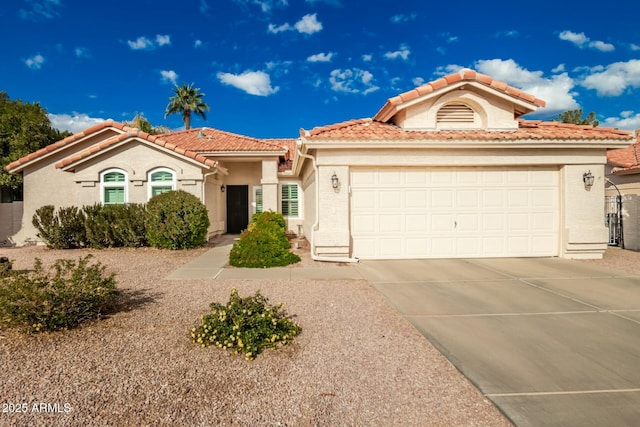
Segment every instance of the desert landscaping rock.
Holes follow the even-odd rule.
[[[118,284],[124,295],[120,312],[69,331],[25,336],[12,330],[0,330],[0,401],[4,404],[27,404],[28,413],[0,412],[0,425],[28,426],[157,425],[212,426],[226,425],[321,426],[509,426],[502,414],[364,280],[325,281],[223,280],[164,280],[170,272],[201,254],[209,248],[184,251],[141,249],[55,251],[39,247],[6,249],[17,270],[30,268],[36,256],[48,264],[59,258],[78,258],[90,253],[117,275]],[[288,313],[302,326],[302,334],[291,344],[276,351],[267,350],[253,362],[216,348],[201,348],[189,342],[189,330],[214,300],[226,303],[230,290],[235,287],[244,296],[259,290],[274,304],[284,302]],[[333,264],[317,268],[342,268]],[[43,406],[45,411],[33,411]]]

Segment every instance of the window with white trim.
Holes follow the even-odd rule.
[[[100,177],[101,191],[101,203],[106,205],[109,204],[123,204],[127,203],[127,177],[126,172],[122,171],[123,170],[112,169],[103,172]]]
[[[253,189],[253,201],[254,213],[262,213],[263,211],[263,202],[262,187],[260,186],[254,186]]]
[[[175,190],[176,184],[175,172],[166,168],[154,169],[149,173],[148,182],[148,198],[170,191]]]
[[[300,203],[299,198],[300,193],[299,189],[299,185],[296,183],[291,183],[287,184],[281,184],[281,212],[283,216],[288,217],[298,217],[300,212],[299,207]]]

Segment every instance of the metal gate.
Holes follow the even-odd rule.
[[[621,196],[617,195],[615,196],[605,196],[605,224],[609,230],[609,240],[608,244],[611,246],[623,246],[622,221],[622,200]]]

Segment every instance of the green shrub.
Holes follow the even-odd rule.
[[[252,220],[247,229],[241,234],[240,238],[231,249],[229,262],[232,266],[254,268],[262,268],[278,266],[284,266],[301,261],[299,255],[289,252],[290,244],[286,236],[286,224],[282,214],[273,212],[264,212],[253,215]]]
[[[1,278],[7,275],[11,272],[12,268],[13,262],[6,257],[0,257],[0,278]]]
[[[72,249],[82,247],[86,245],[86,236],[84,224],[85,218],[84,214],[81,210],[74,206],[68,207],[61,207],[56,211],[54,205],[46,205],[37,209],[32,219],[32,224],[38,229],[38,235],[50,249]]]
[[[270,211],[266,211],[264,212],[256,213],[252,215],[251,224],[260,225],[269,223],[273,223],[277,225],[286,233],[286,222],[283,215],[281,213]]]
[[[205,243],[208,228],[210,223],[205,205],[195,196],[182,190],[171,191],[154,196],[147,204],[144,219],[147,240],[151,246],[170,249],[185,249],[200,246]]]
[[[119,293],[116,288],[115,274],[105,275],[105,267],[98,262],[89,265],[90,255],[76,261],[65,259],[58,259],[49,269],[45,269],[39,259],[35,260],[33,272],[12,272],[0,280],[0,321],[10,326],[21,326],[28,332],[50,331],[69,328],[87,320],[97,318],[111,306]]]
[[[147,246],[144,219],[145,206],[141,204],[121,204],[105,205],[97,204],[82,207],[86,218],[85,222],[87,245],[94,248],[115,247],[138,247]]]
[[[201,317],[199,325],[191,328],[190,333],[192,342],[204,347],[212,345],[225,349],[233,349],[235,354],[244,353],[246,360],[252,360],[266,348],[277,348],[278,344],[285,345],[301,332],[301,328],[283,313],[283,304],[275,306],[270,306],[267,299],[258,290],[254,296],[241,298],[237,290],[233,289],[230,294],[229,300],[226,306],[215,302],[210,305],[211,312]]]
[[[229,261],[230,265],[238,267],[255,268],[264,268],[289,265],[300,261],[300,257],[282,246],[282,240],[268,227],[266,228],[257,228],[251,231],[247,230],[242,233],[239,240],[234,244],[230,252]],[[287,248],[289,244],[287,241]]]

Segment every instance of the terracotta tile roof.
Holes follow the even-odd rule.
[[[640,131],[636,131],[636,142],[624,148],[607,151],[607,162],[615,167],[612,168],[612,173],[628,172],[633,171],[640,172]]]
[[[165,140],[182,148],[197,152],[281,152],[285,151],[285,147],[289,143],[287,139],[260,139],[232,133],[211,128],[198,128],[185,131],[175,132],[159,135]]]
[[[65,138],[27,155],[5,166],[5,171],[11,171],[31,161],[46,155],[71,144],[85,137],[108,128],[114,128],[124,131],[131,129],[122,124],[111,120],[107,120],[86,129],[80,132]]]
[[[63,168],[107,148],[121,143],[129,138],[136,137],[160,146],[192,159],[209,167],[213,167],[216,162],[199,153],[232,152],[271,152],[275,154],[285,152],[286,148],[295,146],[295,139],[258,139],[209,128],[191,129],[187,131],[174,132],[157,135],[152,135],[111,120],[108,120],[75,134],[15,161],[6,166],[4,170],[18,172],[23,165],[70,145],[75,142],[108,128],[119,130],[120,134],[107,139],[81,152],[75,154],[58,162],[55,167]]]
[[[479,73],[473,70],[466,69],[456,73],[448,75],[391,98],[389,98],[385,104],[374,117],[374,119],[385,122],[389,120],[397,111],[400,105],[451,85],[466,81],[477,82],[514,97],[531,104],[536,107],[544,107],[546,102],[505,83],[494,79],[490,76]]]
[[[151,135],[134,128],[129,128],[125,127],[126,132],[108,139],[92,146],[85,150],[77,153],[56,163],[55,168],[64,168],[83,159],[87,158],[101,151],[124,142],[132,138],[137,138],[145,140],[175,152],[191,159],[208,167],[216,167],[218,162],[201,155],[191,150],[187,150],[182,147],[169,143],[158,135]]]
[[[618,140],[631,140],[632,136],[629,131],[617,130],[610,128],[598,128],[555,122],[548,122],[529,120],[518,120],[520,127],[516,130],[501,131],[471,130],[415,131],[402,129],[391,123],[384,123],[373,119],[365,118],[312,129],[311,131],[301,130],[301,136],[308,140],[454,140],[522,140],[527,139],[550,140],[585,140],[592,139],[603,140],[607,139]]]

